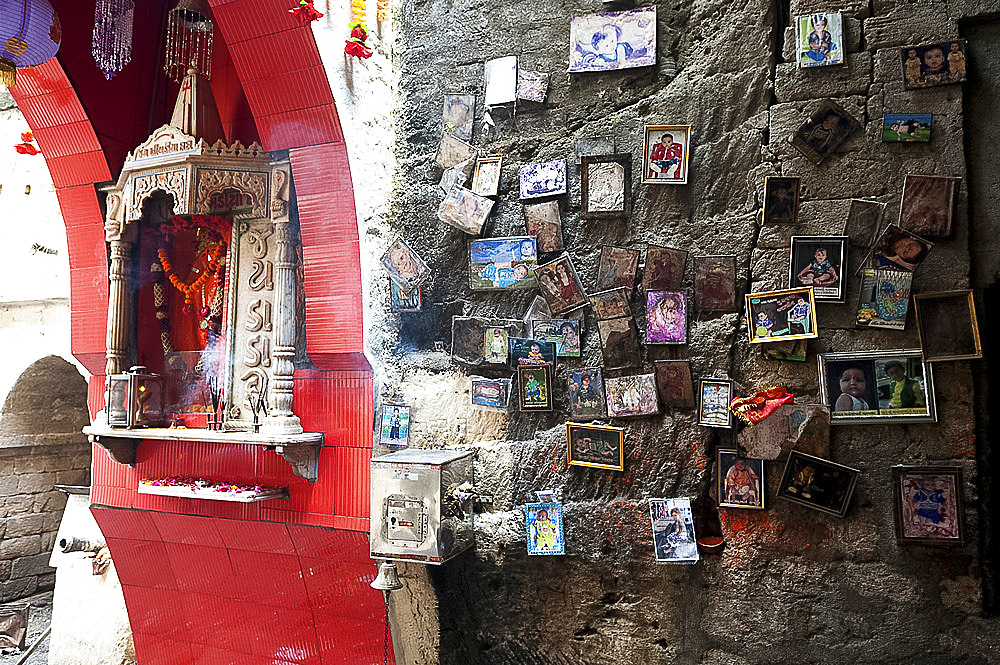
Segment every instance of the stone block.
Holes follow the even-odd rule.
[[[54,570],[53,572],[40,575],[37,578],[37,589],[39,592],[54,589],[56,574]]]
[[[38,534],[16,538],[6,538],[0,541],[0,559],[4,560],[8,560],[26,556],[37,555],[41,550],[41,538]]]
[[[6,475],[1,477],[0,478],[0,496],[10,496],[18,493],[18,477],[14,475]]]
[[[56,476],[56,483],[62,485],[85,485],[89,484],[90,478],[90,468],[85,469],[74,469],[57,471]]]
[[[27,498],[33,499],[32,512],[45,512],[60,511],[66,506],[66,495],[58,490],[53,490],[50,492],[46,492],[33,495]]]
[[[777,65],[775,73],[775,96],[779,102],[785,102],[855,95],[867,95],[872,74],[872,62],[870,54],[866,53],[848,54],[846,65],[804,69],[798,67],[793,63],[785,63]]]
[[[14,538],[38,534],[45,530],[45,515],[40,513],[36,513],[9,517],[6,521],[6,532],[5,537],[10,538]]]
[[[53,472],[66,467],[67,458],[54,455],[39,454],[37,449],[33,449],[33,454],[21,456],[14,460],[14,465],[15,473],[21,475],[30,473]]]
[[[13,560],[11,575],[11,580],[16,579],[35,576],[52,572],[53,570],[48,564],[50,556],[48,551],[33,555],[19,558]]]
[[[40,473],[26,474],[18,477],[17,490],[20,493],[25,493],[32,494],[52,491],[54,485],[56,481],[56,475],[53,471],[48,473]]]
[[[868,49],[879,49],[891,47],[902,47],[948,40],[959,37],[958,21],[949,16],[947,4],[943,2],[920,2],[919,11],[915,11],[916,5],[900,5],[889,11],[865,19],[862,26],[866,45]]]
[[[27,578],[16,579],[0,583],[0,602],[8,602],[29,596],[37,592],[37,577],[29,577]]]
[[[846,16],[852,16],[862,18],[869,16],[870,12],[870,5],[868,0],[841,0],[817,3],[813,0],[790,0],[790,13],[792,17],[819,12],[840,12]]]

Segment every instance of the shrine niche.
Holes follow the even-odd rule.
[[[132,368],[161,376],[162,419],[145,423],[149,428],[129,434],[96,425],[87,432],[119,461],[131,463],[140,439],[226,440],[268,446],[286,457],[299,475],[315,481],[319,434],[305,434],[292,408],[294,358],[296,353],[296,301],[297,235],[291,227],[290,170],[288,162],[265,153],[258,144],[225,143],[220,140],[211,145],[171,125],[164,125],[128,155],[117,183],[107,188],[106,236],[110,250],[106,375],[112,377]],[[109,390],[133,383],[109,380],[108,405],[134,404]],[[146,422],[134,413],[128,423]],[[116,418],[101,424],[120,426]]]

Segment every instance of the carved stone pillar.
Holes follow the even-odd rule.
[[[107,197],[108,217],[105,224],[106,240],[110,243],[109,288],[109,297],[106,339],[106,375],[119,374],[125,370],[126,351],[128,340],[128,289],[127,281],[132,241],[125,235],[125,225],[122,219],[122,200],[119,194],[109,193]]]
[[[289,210],[290,171],[287,164],[283,164],[272,170],[272,190],[270,200],[270,209],[274,230],[275,246],[274,345],[272,354],[274,359],[268,402],[269,412],[262,425],[262,431],[270,433],[297,434],[303,431],[299,418],[292,412],[296,322],[296,253],[290,227]]]

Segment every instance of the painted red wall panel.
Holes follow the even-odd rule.
[[[69,254],[69,264],[71,269],[101,267],[106,279],[108,261],[105,237],[103,226],[92,223],[66,227],[67,244],[70,249]]]
[[[255,99],[255,110],[258,115],[270,115],[283,112],[288,108],[287,100],[271,95],[272,91],[278,86],[282,89],[297,91],[296,99],[299,109],[328,104],[333,104],[334,100],[324,68],[320,65],[274,75],[245,83],[247,97]]]
[[[369,518],[370,506],[370,461],[372,452],[370,448],[354,448],[346,447],[338,449],[338,464],[333,485],[336,489],[336,514],[345,516],[361,518]]]
[[[292,6],[270,0],[209,0],[215,20],[224,28],[225,39],[231,44],[248,40],[255,37],[304,27],[302,21],[287,11]]]
[[[283,150],[343,140],[332,104],[302,108],[293,108],[274,114],[262,116],[254,114],[262,144],[267,150]],[[250,100],[252,108],[255,100]]]
[[[303,428],[309,431],[321,431],[325,433],[325,446],[348,446],[371,450],[372,443],[373,404],[372,400],[373,378],[371,371],[343,371],[331,372],[300,370],[295,373],[293,400],[294,407],[302,422]]]
[[[93,420],[98,412],[103,410],[105,401],[105,376],[101,375],[91,375],[88,379],[88,395],[87,399],[88,407],[91,419]]]
[[[53,183],[56,188],[78,185],[87,183],[103,182],[112,179],[104,154],[99,149],[95,151],[47,159],[47,163]]]

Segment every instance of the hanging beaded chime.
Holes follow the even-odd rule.
[[[95,8],[95,20],[92,38],[92,56],[107,80],[111,79],[131,61],[135,3],[131,0],[97,0]]]
[[[213,33],[213,23],[209,16],[209,11],[204,0],[178,0],[177,4],[168,14],[164,70],[171,80],[178,82],[185,76],[189,67],[194,67],[207,78],[211,79],[211,68]]]

